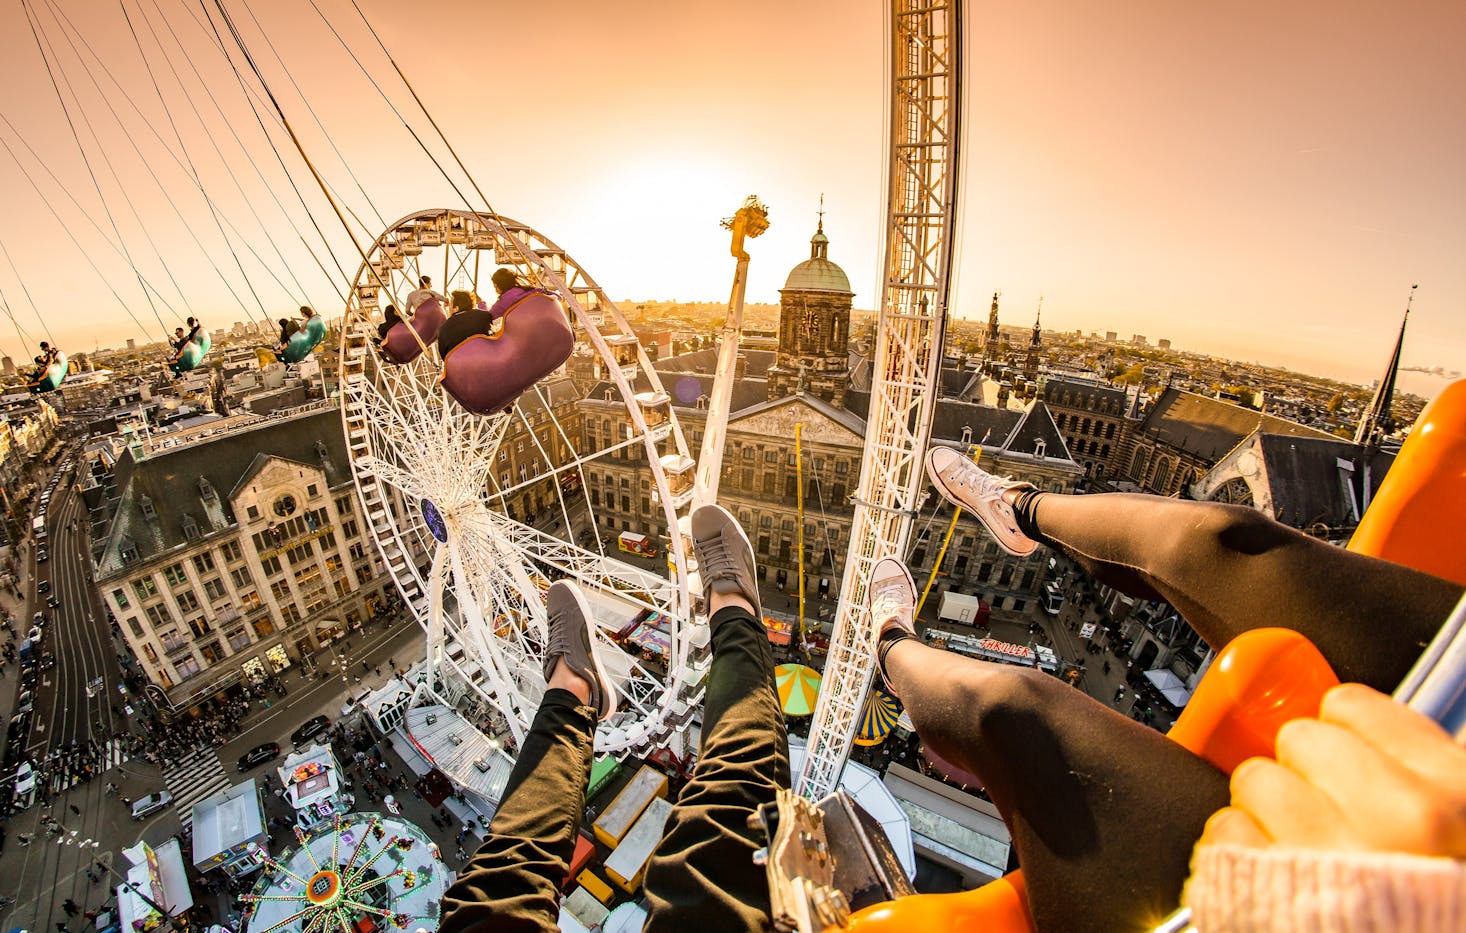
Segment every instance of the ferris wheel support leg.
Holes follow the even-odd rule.
[[[429,606],[426,660],[427,683],[430,690],[437,680],[437,668],[439,657],[444,652],[444,633],[442,596],[443,586],[445,548],[440,545],[435,551],[430,570]]]
[[[524,724],[533,717],[534,710],[529,709],[525,698],[514,682],[502,649],[466,585],[458,588],[460,609],[465,619],[465,633],[478,641],[482,654],[492,660],[486,675],[491,689],[499,697],[501,709],[507,706],[514,714],[505,716],[517,746],[522,746],[526,730]],[[468,580],[463,567],[461,556],[451,542],[448,546],[455,579]]]

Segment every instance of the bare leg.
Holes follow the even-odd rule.
[[[1219,771],[1153,730],[1137,724],[1057,680],[1036,670],[973,660],[905,639],[892,645],[885,660],[885,674],[902,699],[921,738],[941,757],[979,776],[1012,832],[1027,883],[1031,908],[1040,930],[1084,931],[1148,929],[1177,906],[1191,851],[1208,817],[1228,801],[1228,779]]]
[[[1387,692],[1396,686],[1463,593],[1457,584],[1396,564],[1347,551],[1304,535],[1247,507],[1125,494],[1078,495],[1016,495],[1015,511],[1023,528],[1072,557],[1096,578],[1128,594],[1163,599],[1175,606],[1211,647],[1220,648],[1242,631],[1269,626],[1293,629],[1308,637],[1324,654],[1342,680],[1363,682]]]

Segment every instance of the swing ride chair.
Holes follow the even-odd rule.
[[[773,904],[791,923],[781,928],[819,931],[836,927],[853,933],[980,930],[986,933],[1030,933],[1034,928],[1020,869],[975,890],[952,894],[902,894],[910,889],[895,862],[879,856],[888,847],[879,828],[864,826],[848,814],[850,801],[839,791],[813,804],[786,792],[759,816],[770,837],[767,865]],[[1274,757],[1277,732],[1289,720],[1317,716],[1324,694],[1340,681],[1314,645],[1294,630],[1261,627],[1241,634],[1221,650],[1167,736],[1228,774],[1248,757]],[[1412,567],[1466,585],[1466,382],[1454,383],[1423,412],[1349,543],[1350,550]],[[809,859],[801,834],[832,854],[826,859]],[[1407,681],[1442,673],[1416,670]],[[1433,644],[1426,654],[1436,659],[1441,653]]]
[[[385,361],[399,365],[413,362],[425,348],[435,343],[438,333],[447,318],[441,302],[434,298],[423,302],[412,314],[410,323],[405,320],[390,328],[381,346],[381,356]]]
[[[539,291],[529,291],[504,310],[499,330],[492,335],[478,334],[470,337],[452,349],[444,360],[439,380],[445,390],[465,408],[478,414],[490,414],[506,410],[527,389],[562,366],[570,358],[574,345],[574,335],[561,305],[552,295]]]
[[[312,317],[288,339],[283,350],[279,355],[284,363],[289,364],[298,363],[320,344],[326,333],[326,325],[321,315],[317,314]]]
[[[194,338],[186,342],[168,365],[174,375],[180,375],[197,367],[211,348],[211,339],[208,330],[201,328]]]
[[[69,370],[69,363],[65,353],[58,352],[54,360],[27,386],[32,394],[41,394],[57,390],[64,380]]]
[[[367,245],[350,292],[340,335],[341,412],[359,501],[385,570],[427,636],[427,691],[495,715],[514,744],[522,744],[545,689],[542,660],[549,643],[544,597],[551,579],[571,578],[587,593],[610,674],[620,696],[620,712],[597,728],[596,751],[620,757],[666,749],[678,757],[688,754],[685,724],[698,707],[709,660],[706,625],[692,617],[687,548],[680,534],[669,537],[670,575],[631,565],[601,535],[600,465],[641,458],[657,522],[674,529],[689,511],[691,492],[682,481],[692,460],[672,406],[645,407],[636,393],[669,399],[628,321],[572,256],[534,228],[489,212],[442,208],[408,214]],[[380,308],[412,291],[425,273],[452,289],[491,294],[490,273],[501,266],[544,288],[509,294],[492,334],[469,337],[440,360],[435,342],[445,317],[439,301],[424,302],[379,340]],[[636,620],[655,626],[668,647],[664,659],[630,653],[612,638]],[[572,402],[562,365],[578,351],[602,380],[588,400]]]

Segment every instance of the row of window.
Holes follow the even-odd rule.
[[[1058,413],[1055,420],[1057,425],[1060,429],[1082,435],[1091,435],[1109,440],[1114,438],[1117,424],[1089,418],[1080,419],[1077,415]]]

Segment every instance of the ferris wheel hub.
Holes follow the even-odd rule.
[[[427,528],[434,539],[440,543],[446,543],[448,538],[447,528],[443,515],[431,499],[424,497],[420,503],[420,510]]]

